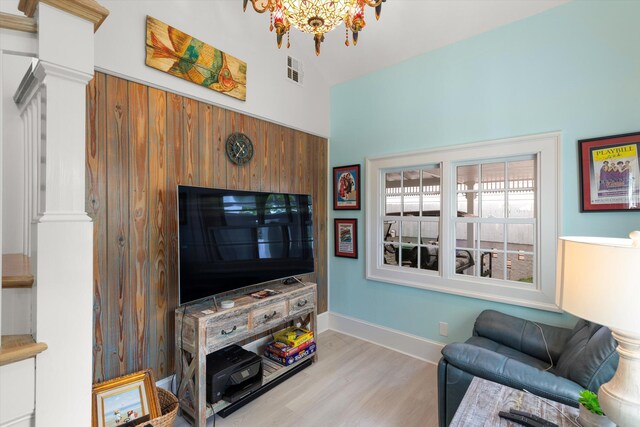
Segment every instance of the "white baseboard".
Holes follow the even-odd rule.
[[[329,329],[329,312],[323,312],[325,313],[318,314],[317,317],[317,326],[316,324],[318,334],[323,332]]]
[[[171,376],[156,381],[156,386],[175,393],[173,380],[175,375],[171,375]]]
[[[328,312],[328,328],[332,330],[364,340],[425,361],[436,364],[441,359],[441,351],[445,344],[433,341],[397,330],[378,325],[351,317],[335,313]]]

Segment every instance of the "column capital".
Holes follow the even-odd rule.
[[[34,58],[30,66],[22,80],[13,98],[15,102],[21,109],[30,102],[31,98],[37,93],[38,89],[44,82],[46,77],[50,76],[64,79],[85,85],[94,77],[90,74],[46,61],[40,60]]]
[[[109,14],[109,10],[104,7],[94,0],[20,0],[18,7],[26,16],[33,17],[39,3],[44,3],[94,23],[94,33],[99,27]]]

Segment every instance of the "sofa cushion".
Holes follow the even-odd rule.
[[[518,361],[537,368],[543,370],[547,369],[550,365],[550,361],[543,361],[523,353],[514,349],[491,340],[487,338],[475,336],[468,339],[465,343],[493,351]]]
[[[582,386],[570,380],[545,371],[487,349],[465,343],[450,343],[443,348],[442,354],[446,362],[472,375],[505,385],[518,390],[526,390],[532,393],[567,405],[578,406],[577,400]]]
[[[614,374],[618,365],[618,354],[616,350],[617,344],[609,329],[600,325],[580,319],[574,328],[554,371],[558,375],[565,377],[596,393],[601,384],[608,382]]]
[[[478,316],[474,325],[473,335],[487,338],[540,360],[549,361],[549,353],[556,364],[572,332],[571,329],[552,326],[515,317],[493,310],[485,310]]]

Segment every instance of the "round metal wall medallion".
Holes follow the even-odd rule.
[[[226,152],[229,160],[238,165],[244,164],[250,161],[254,155],[253,145],[250,139],[244,133],[233,133],[226,139]]]

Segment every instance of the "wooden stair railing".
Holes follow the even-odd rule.
[[[48,348],[47,344],[43,343],[36,343],[32,336],[27,334],[28,335],[6,335],[1,337],[0,352],[0,366],[2,366],[34,357]]]
[[[22,254],[2,254],[2,288],[31,288],[34,282],[34,275],[31,273],[29,257]]]
[[[0,11],[0,28],[33,33],[37,33],[37,21],[33,18],[5,13]]]
[[[0,344],[0,366],[13,363],[33,357],[47,349],[47,344],[43,343],[36,343],[31,334],[26,334],[22,335],[5,335],[1,337]],[[31,273],[29,257],[22,254],[2,254],[2,289],[19,288],[29,288],[33,286],[34,280],[33,274]]]

